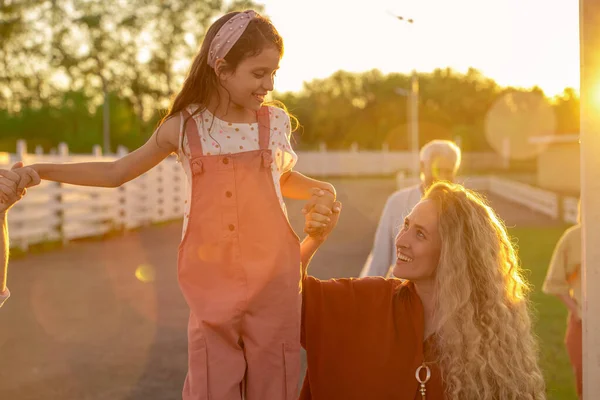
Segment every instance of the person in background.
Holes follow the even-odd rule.
[[[565,231],[559,240],[554,250],[542,289],[544,293],[557,296],[564,304],[568,310],[567,326],[565,338],[565,343],[575,376],[577,393],[580,399],[582,395],[582,315],[581,302],[582,295],[581,274],[582,250],[581,215],[579,204],[577,224]]]

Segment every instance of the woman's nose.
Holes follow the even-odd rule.
[[[408,245],[406,236],[406,232],[402,231],[400,231],[396,237],[395,244],[397,248],[408,248]]]

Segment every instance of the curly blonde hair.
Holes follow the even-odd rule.
[[[529,287],[522,276],[518,258],[503,222],[481,196],[459,185],[445,182],[438,182],[429,188],[423,198],[433,200],[437,206],[442,247],[435,280],[436,290],[435,308],[437,325],[435,341],[448,399],[470,399],[493,400],[516,399],[545,399],[545,387],[542,374],[538,365],[537,344],[532,332],[528,298]]]

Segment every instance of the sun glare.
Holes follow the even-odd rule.
[[[593,107],[599,110],[600,110],[600,83],[597,83],[594,87],[592,91],[592,101]]]
[[[450,67],[460,72],[466,72],[469,67],[474,67],[503,86],[513,86],[527,88],[537,85],[550,97],[562,93],[565,87],[579,88],[579,52],[578,7],[567,0],[549,2],[542,0],[490,2],[475,0],[458,0],[450,2],[441,0],[426,0],[415,2],[404,0],[371,0],[368,6],[345,10],[343,18],[330,18],[339,13],[339,1],[306,0],[293,14],[289,12],[291,0],[263,0],[266,10],[284,39],[286,52],[282,60],[276,87],[278,91],[302,90],[302,81],[325,78],[340,69],[352,72],[366,71],[376,68],[384,73],[397,72],[409,74],[412,69],[424,74],[438,68]],[[314,26],[328,26],[332,32],[305,28],[307,19]],[[536,20],[532,29],[531,15],[537,15],[540,9],[544,9],[544,18]],[[335,43],[336,56],[332,57],[332,43]],[[402,16],[403,20],[393,17],[390,13]],[[407,18],[413,18],[415,23],[406,23]]]

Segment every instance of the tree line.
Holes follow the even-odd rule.
[[[215,18],[231,9],[262,8],[251,1],[240,0],[228,3],[217,0],[202,1],[188,0],[126,2],[117,0],[44,0],[0,3],[0,151],[14,151],[16,139],[26,139],[30,145],[39,145],[48,150],[65,141],[73,152],[90,152],[93,144],[102,144],[103,114],[108,110],[112,149],[121,144],[131,149],[138,147],[151,135],[172,97],[181,86],[189,62],[199,47],[206,29]],[[568,87],[560,96],[549,98],[537,87],[529,89],[502,87],[473,68],[463,74],[449,69],[438,69],[429,73],[419,73],[419,127],[421,143],[437,138],[459,139],[465,151],[484,151],[490,149],[490,122],[516,133],[537,130],[539,134],[577,133],[579,129],[579,100],[576,92]],[[273,92],[273,98],[284,103],[300,123],[293,136],[296,149],[312,149],[324,142],[330,149],[345,148],[356,142],[360,148],[377,149],[385,144],[392,150],[410,148],[408,98],[400,94],[410,87],[410,76],[402,73],[384,74],[377,70],[360,73],[338,71],[329,77],[306,82],[301,92]]]

